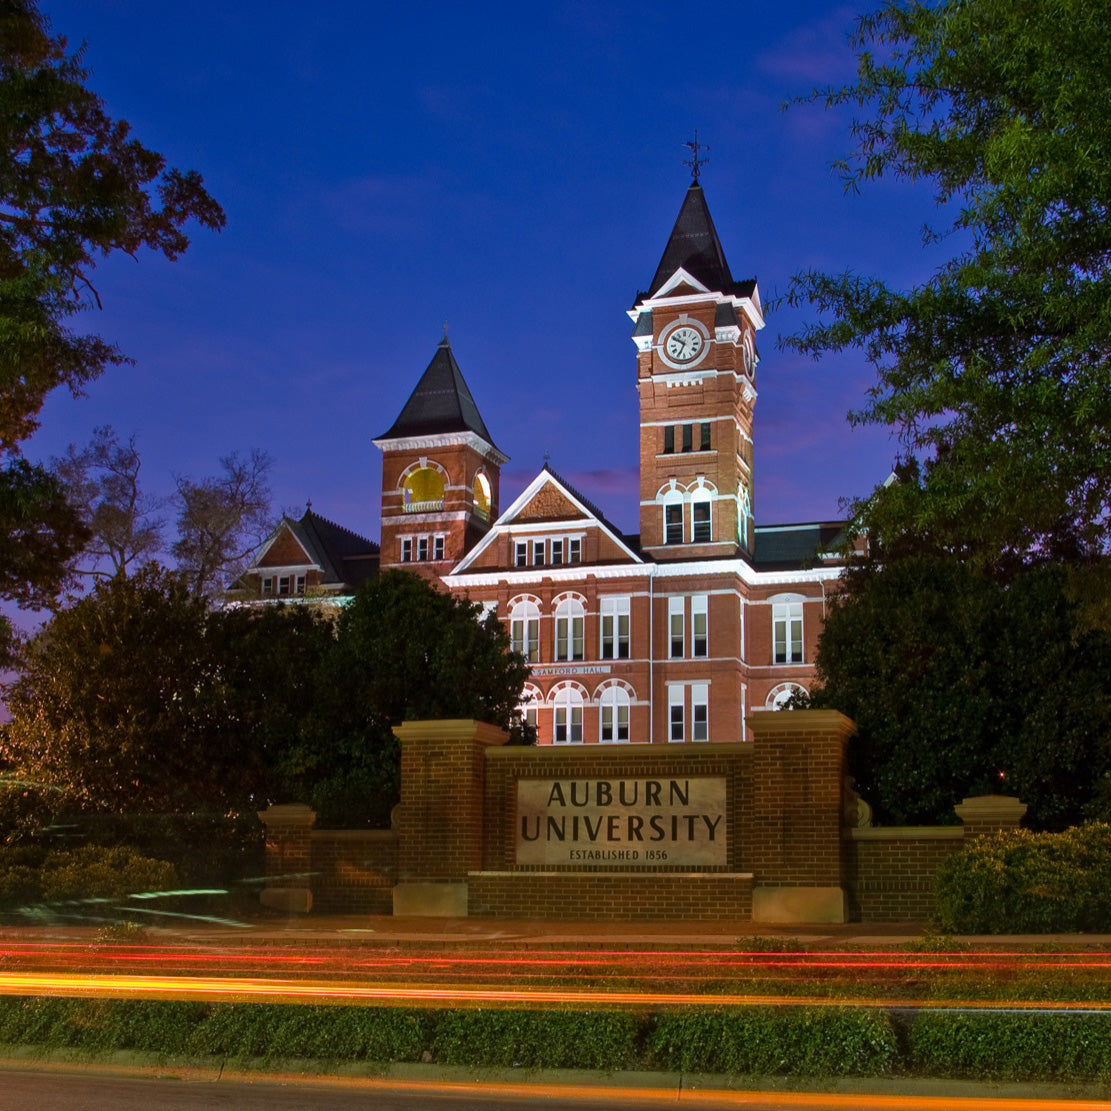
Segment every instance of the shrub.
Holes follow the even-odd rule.
[[[858,1009],[762,1008],[743,1009],[698,1009],[660,1016],[647,1042],[654,1062],[666,1070],[756,1075],[796,1075],[800,1076],[877,1075],[888,1071],[894,1063],[897,1047],[894,1031],[886,1015]]]
[[[1111,1015],[1022,1014],[1018,1015],[958,1014],[950,1013],[922,1013],[908,1029],[908,1071],[918,1074],[1015,1080],[1090,1080],[1111,1078]]]
[[[1111,824],[1095,823],[1054,834],[1016,830],[980,837],[945,862],[939,871],[935,893],[935,914],[938,928],[949,933],[1025,933],[1090,931],[1101,932],[1111,929]]]
[[[106,847],[87,845],[72,851],[58,851],[47,854],[42,869],[42,898],[47,901],[98,899],[120,899],[132,894],[173,890],[177,885],[176,871],[170,863],[144,856],[128,846]]]
[[[635,1059],[637,1023],[630,1014],[571,1011],[466,1010],[441,1013],[436,1021],[432,1049],[433,1059],[442,1064],[496,1067],[618,1069]]]

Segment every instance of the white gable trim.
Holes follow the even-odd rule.
[[[642,564],[643,560],[627,546],[621,537],[610,528],[549,470],[542,470],[510,506],[502,513],[486,535],[445,578],[445,582],[454,581],[454,577],[469,568],[500,536],[511,533],[515,534],[533,527],[538,531],[553,531],[553,526],[548,522],[536,522],[534,526],[528,522],[515,523],[515,519],[545,485],[551,484],[573,505],[584,518],[582,522],[564,521],[558,522],[558,532],[570,532],[577,528],[594,527],[603,532],[636,564]]]

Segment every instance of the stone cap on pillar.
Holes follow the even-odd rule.
[[[265,825],[272,827],[280,826],[296,828],[311,828],[315,822],[317,815],[308,805],[297,803],[271,805],[267,810],[257,812],[260,821]]]
[[[440,720],[406,721],[392,729],[402,745],[408,740],[468,741],[491,747],[503,745],[508,741],[508,733],[499,727],[471,719],[446,719]]]
[[[1016,797],[987,795],[966,798],[954,808],[958,816],[965,825],[990,826],[1005,828],[1018,826],[1029,808]]]
[[[795,736],[822,733],[847,738],[856,732],[856,723],[837,710],[766,710],[753,713],[747,717],[746,722],[756,740],[766,736]]]

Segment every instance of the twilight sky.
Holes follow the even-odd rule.
[[[26,454],[46,459],[105,423],[137,438],[150,491],[168,493],[175,475],[213,474],[222,455],[261,447],[273,456],[275,509],[300,513],[308,498],[316,511],[377,540],[381,465],[371,440],[390,426],[431,357],[447,323],[455,354],[497,445],[512,458],[503,469],[502,506],[507,506],[550,456],[552,465],[627,531],[638,530],[636,356],[625,311],[654,273],[689,181],[684,143],[697,128],[710,153],[701,180],[735,278],[757,277],[765,303],[784,293],[791,274],[810,268],[877,274],[901,287],[923,278],[938,260],[921,247],[920,229],[932,212],[928,193],[888,181],[848,197],[829,165],[848,150],[848,116],[811,106],[780,110],[788,97],[853,76],[846,36],[860,7],[816,0],[744,5],[707,0],[692,5],[564,0],[546,4],[269,0],[41,0],[55,31],[86,45],[93,89],[173,166],[200,171],[229,218],[222,235],[198,230],[183,260],[112,259],[95,272],[105,309],[76,322],[120,344],[136,365],[109,370],[80,400],[54,395]],[[873,376],[860,359],[803,360],[776,345],[805,318],[786,306],[768,314],[757,378],[755,513],[760,524],[836,518],[839,498],[867,492],[887,475],[897,447],[883,429],[850,429],[844,414],[861,403]]]

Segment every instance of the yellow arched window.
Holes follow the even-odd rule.
[[[433,467],[426,466],[413,471],[404,479],[403,486],[405,512],[414,513],[440,511],[443,507],[445,483],[442,473]]]
[[[481,517],[489,519],[491,511],[491,489],[489,480],[485,474],[479,472],[475,478],[473,486],[473,498],[476,511]]]

